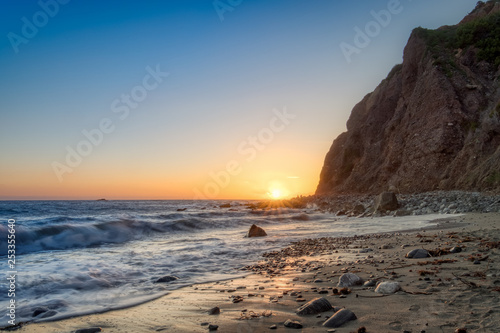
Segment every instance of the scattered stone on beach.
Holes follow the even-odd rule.
[[[366,327],[362,326],[363,327],[359,327],[357,331],[357,333],[365,333],[367,332]]]
[[[182,212],[187,210],[187,208],[181,208],[177,209],[177,212]]]
[[[467,329],[465,328],[456,328],[455,333],[467,333]]]
[[[75,331],[73,332],[75,333],[93,333],[100,332],[103,330],[99,327],[92,327],[90,328],[79,329]]]
[[[422,258],[426,258],[430,256],[428,251],[420,248],[421,249],[415,249],[411,251],[406,254],[406,258],[418,259]]]
[[[218,306],[216,306],[212,308],[208,311],[209,316],[210,315],[215,315],[220,314],[220,308]]]
[[[400,290],[401,288],[398,282],[393,282],[385,281],[387,282],[382,282],[378,284],[377,289],[376,287],[375,292],[383,294],[392,294]]]
[[[288,328],[293,328],[298,329],[303,328],[303,325],[298,321],[293,321],[289,319],[288,319],[284,322],[284,326]]]
[[[214,331],[218,330],[219,326],[217,325],[211,324],[208,326],[208,330],[210,331]]]
[[[377,281],[375,280],[370,280],[366,281],[363,285],[365,287],[372,287],[376,286]]]
[[[450,249],[450,253],[458,253],[462,252],[462,248],[457,246],[455,247],[454,247]]]
[[[391,249],[394,247],[390,244],[384,244],[379,248],[382,249]]]
[[[384,192],[377,196],[374,202],[375,211],[381,212],[398,210],[397,209],[399,208],[399,204],[395,194],[392,192]]]
[[[232,303],[238,303],[243,301],[243,296],[238,295],[236,296],[231,296],[232,300]]]
[[[328,327],[336,328],[340,327],[346,323],[350,321],[355,320],[357,319],[356,315],[351,311],[347,309],[342,309],[336,312],[336,313],[323,323],[323,326]]]
[[[350,287],[358,285],[362,285],[363,281],[360,277],[355,274],[351,273],[345,273],[339,277],[339,282],[337,286],[340,287]]]
[[[247,237],[260,237],[267,236],[267,234],[263,228],[259,227],[254,224],[252,224],[247,234]]]
[[[296,313],[299,315],[310,315],[317,314],[323,312],[328,311],[332,309],[332,305],[330,303],[327,299],[322,297],[323,298],[316,298],[308,302],[297,309]]]
[[[178,279],[178,277],[174,276],[163,276],[156,280],[155,283],[166,283],[174,281]]]
[[[272,330],[277,329],[277,325],[275,324],[274,324],[270,326],[269,329],[274,329]]]

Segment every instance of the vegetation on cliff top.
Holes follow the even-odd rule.
[[[497,67],[500,66],[500,13],[494,13],[471,21],[454,26],[445,26],[435,30],[426,29],[421,27],[415,29],[414,32],[418,36],[426,41],[430,50],[436,59],[440,59],[439,63],[443,61],[442,56],[450,51],[460,49],[465,49],[469,47],[474,47],[478,50],[477,53],[478,60],[483,60],[493,64]],[[449,66],[454,64],[445,61]]]

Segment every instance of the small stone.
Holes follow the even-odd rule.
[[[456,328],[455,333],[467,333],[467,329],[465,328]]]
[[[272,330],[277,329],[277,325],[275,324],[274,324],[270,326],[269,329],[274,329]]]
[[[289,319],[288,319],[284,322],[284,326],[288,328],[293,328],[298,329],[303,328],[303,325],[301,323],[297,321],[293,321]]]
[[[377,281],[373,280],[368,280],[370,281],[366,281],[363,285],[365,287],[372,287],[376,286]]]
[[[473,263],[474,265],[478,265],[482,263],[480,261],[476,259]]]
[[[340,287],[350,287],[358,285],[362,285],[363,281],[360,277],[355,274],[351,273],[346,273],[339,277],[339,282],[337,286]]]
[[[220,309],[217,305],[216,307],[211,308],[208,312],[209,315],[215,315],[220,314]]]
[[[386,281],[388,282],[381,282],[377,287],[375,290],[375,292],[383,294],[392,294],[400,290],[401,288],[398,282],[392,282]]]
[[[365,333],[367,332],[366,327],[362,326],[363,327],[359,327],[357,331],[357,333]]]
[[[458,253],[462,252],[462,248],[460,247],[454,247],[449,251],[452,253]]]
[[[76,333],[93,333],[100,332],[103,330],[99,327],[93,327],[91,328],[79,329],[73,332]]]
[[[208,326],[209,331],[214,331],[218,330],[218,327],[220,326],[211,324]]]
[[[317,314],[323,312],[328,311],[332,309],[332,306],[329,301],[325,298],[316,298],[303,305],[297,309],[296,313],[299,315],[308,315]]]
[[[430,256],[427,250],[423,249],[414,249],[406,254],[406,257],[409,258],[415,259],[426,258]]]
[[[202,326],[206,326],[210,324],[207,322],[203,322],[199,324]]]
[[[174,276],[163,276],[156,280],[155,283],[166,283],[174,281],[178,279],[178,277]]]
[[[328,327],[338,328],[339,327],[350,321],[357,319],[356,315],[351,311],[347,309],[342,309],[338,311],[326,321],[323,324],[323,326]]]

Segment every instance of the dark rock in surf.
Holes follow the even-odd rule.
[[[312,315],[331,310],[332,306],[329,301],[325,298],[316,298],[302,305],[302,306],[297,309],[296,313],[299,315]]]
[[[252,224],[247,234],[247,237],[260,237],[267,236],[267,233],[262,228],[257,226],[254,224]]]
[[[166,283],[171,282],[179,279],[175,276],[163,276],[155,281],[155,283]]]
[[[341,326],[350,321],[355,320],[357,319],[356,315],[351,311],[347,309],[342,309],[337,312],[331,317],[326,321],[322,325],[326,327],[337,328]]]

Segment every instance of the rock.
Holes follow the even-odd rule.
[[[462,248],[460,247],[452,247],[454,248],[450,249],[450,253],[458,253],[462,252]]]
[[[216,307],[211,308],[208,312],[209,315],[215,315],[220,314],[220,309],[217,305]]]
[[[392,192],[384,192],[377,196],[374,202],[375,211],[383,212],[388,211],[393,211],[398,209],[399,208],[399,204],[395,194]]]
[[[361,204],[357,204],[353,209],[352,212],[356,215],[363,214],[365,211],[366,210],[365,206]]]
[[[175,211],[179,212],[182,212],[187,210],[187,208],[180,208]]]
[[[357,333],[365,333],[367,332],[366,327],[362,326],[363,327],[359,327],[357,331]]]
[[[390,244],[383,244],[381,247],[381,249],[391,249],[394,247]]]
[[[467,329],[465,328],[456,328],[455,333],[467,333]]]
[[[406,254],[406,258],[418,259],[422,258],[426,258],[430,256],[428,251],[424,249],[414,249]]]
[[[377,281],[375,280],[368,280],[370,281],[366,281],[363,285],[365,287],[372,287],[376,286]]]
[[[347,309],[342,309],[337,312],[326,321],[323,324],[323,326],[328,327],[337,328],[341,326],[350,321],[355,320],[357,319],[356,315],[351,311]]]
[[[288,319],[284,322],[284,326],[288,328],[293,328],[298,329],[303,328],[303,325],[301,323],[297,321],[293,321],[289,319]]]
[[[375,290],[375,292],[383,294],[392,294],[400,290],[401,288],[398,282],[392,282],[386,281],[388,282],[382,282],[379,284]]]
[[[476,260],[478,259],[474,260],[473,264],[476,265],[477,265],[481,264],[480,260]]]
[[[247,237],[260,237],[267,236],[267,234],[263,229],[259,227],[254,224],[252,224],[247,234]]]
[[[325,298],[316,298],[304,304],[295,311],[299,315],[312,315],[331,310],[332,306],[329,301]]]
[[[50,310],[46,307],[37,307],[33,312],[32,317],[35,317],[41,314],[42,313],[44,313]]]
[[[413,212],[411,210],[403,209],[399,209],[395,212],[394,216],[400,217],[403,216],[408,216],[412,215]]]
[[[350,287],[358,285],[362,285],[363,281],[360,277],[355,274],[351,273],[346,273],[339,277],[339,282],[337,286],[340,287]]]
[[[100,332],[103,330],[99,327],[92,327],[90,328],[79,329],[75,331],[73,332],[75,333],[93,333]]]
[[[160,278],[155,281],[155,283],[165,283],[174,281],[178,279],[178,277],[174,276],[164,276]]]
[[[211,324],[208,326],[208,330],[210,331],[214,331],[218,330],[219,325],[218,327],[218,325]]]
[[[275,324],[274,324],[270,326],[269,329],[274,329],[272,330],[277,329],[277,325]]]

